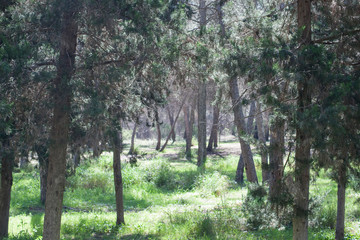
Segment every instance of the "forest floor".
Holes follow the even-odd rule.
[[[136,166],[131,166],[126,155],[122,156],[124,192],[125,218],[126,224],[118,227],[114,226],[116,218],[112,170],[112,160],[111,153],[103,153],[99,159],[84,159],[73,175],[69,167],[65,194],[61,233],[62,239],[264,239],[291,239],[292,235],[290,210],[292,206],[287,206],[276,212],[265,198],[253,198],[247,193],[260,187],[249,184],[245,179],[245,186],[240,186],[233,181],[240,152],[240,145],[232,135],[222,139],[215,153],[208,155],[205,170],[199,170],[196,166],[196,145],[193,150],[193,160],[186,160],[183,141],[177,141],[167,147],[163,153],[155,151],[155,141],[137,141],[138,162]],[[14,173],[14,179],[10,215],[10,239],[41,239],[44,207],[40,203],[39,174],[37,168],[31,165]],[[311,194],[310,234],[309,239],[334,239],[336,215],[336,183],[329,179],[329,172],[322,171],[312,172]],[[360,194],[349,188],[347,192],[346,219],[346,239],[360,239],[360,209],[359,202]],[[259,182],[261,182],[260,159],[254,147],[254,158],[258,173]],[[126,147],[123,153],[128,153]]]

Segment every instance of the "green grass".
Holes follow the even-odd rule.
[[[248,191],[246,187],[241,187],[234,183],[235,172],[239,156],[235,155],[221,155],[213,154],[208,156],[205,170],[197,170],[195,159],[188,161],[183,154],[184,142],[176,142],[163,153],[152,151],[143,158],[139,158],[138,166],[134,167],[123,161],[122,170],[124,187],[125,225],[116,228],[115,200],[113,182],[111,153],[105,153],[98,159],[87,159],[76,170],[76,174],[67,177],[61,233],[62,239],[223,239],[291,239],[292,233],[290,226],[264,224],[259,226],[256,231],[249,228],[247,216],[244,210],[244,204]],[[14,179],[10,215],[10,239],[41,239],[44,209],[39,200],[39,175],[36,169],[29,168],[13,174]],[[311,185],[312,212],[310,218],[310,240],[334,239],[334,217],[336,217],[336,184],[329,179],[326,172],[321,171],[316,179]],[[346,224],[347,239],[360,239],[359,220],[360,210],[358,199],[360,194],[347,189]],[[150,150],[152,146],[150,141],[141,141],[140,151]],[[258,170],[261,158],[255,154],[254,159]],[[252,206],[255,212],[267,205]],[[259,170],[258,176],[262,176]]]

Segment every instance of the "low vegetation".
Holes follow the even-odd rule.
[[[182,144],[169,145],[168,152],[148,155],[139,158],[135,167],[130,164],[123,158],[123,170],[125,217],[126,224],[118,227],[115,226],[116,217],[111,154],[105,153],[98,159],[85,159],[72,175],[68,172],[62,220],[61,239],[250,239],[291,239],[292,235],[291,212],[289,208],[277,209],[271,206],[266,197],[268,188],[247,183],[246,186],[240,186],[233,182],[238,155],[221,156],[214,154],[208,157],[205,170],[198,170],[195,163],[178,156],[175,152],[181,152]],[[32,165],[14,173],[14,181],[11,205],[9,239],[42,239],[44,207],[40,203],[39,173]],[[309,238],[319,240],[334,239],[334,229],[336,221],[336,183],[328,179],[327,172],[322,171],[315,174],[311,186],[311,213]],[[360,239],[359,202],[356,202],[360,195],[349,188],[347,193],[346,220],[346,239]],[[260,158],[255,157],[255,161],[260,165]]]

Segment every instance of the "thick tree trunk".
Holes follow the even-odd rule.
[[[13,180],[12,174],[14,162],[14,153],[10,146],[8,138],[4,143],[3,155],[1,157],[1,171],[0,194],[0,240],[8,236],[9,216],[10,205],[11,195],[11,191]]]
[[[39,162],[40,182],[40,200],[42,204],[45,204],[46,196],[47,179],[48,173],[48,167],[49,161],[48,156],[49,158],[48,151],[48,147],[45,145],[36,145],[35,148],[36,154],[37,152]]]
[[[277,116],[273,122],[270,128],[270,151],[269,153],[270,161],[269,197],[275,204],[282,191],[283,158],[285,150],[284,144],[285,144],[284,140],[285,128],[285,121]]]
[[[131,142],[129,152],[128,154],[130,155],[134,154],[135,147],[134,143],[135,143],[136,130],[138,125],[136,121],[134,124],[134,127],[132,133]]]
[[[198,102],[198,153],[197,166],[200,167],[204,165],[206,160],[206,153],[207,155],[206,148],[206,82],[204,81],[202,82],[201,82],[199,87]]]
[[[160,150],[161,144],[161,132],[159,119],[158,112],[156,109],[155,114],[156,127],[157,133],[157,144],[155,149],[158,150]]]
[[[344,162],[341,162],[343,163],[339,166],[338,177],[338,181],[337,202],[337,215],[336,228],[336,232],[335,239],[338,240],[343,240],[344,238],[345,217],[345,201],[346,181],[346,166]]]
[[[213,111],[213,125],[212,123],[211,133],[209,138],[209,142],[207,147],[207,151],[210,152],[212,152],[213,148],[216,148],[217,146],[218,138],[217,140],[218,132],[219,120],[220,110],[218,106],[219,105],[215,105]]]
[[[113,134],[114,134],[113,139],[113,165],[114,177],[114,181],[116,200],[116,208],[117,216],[116,225],[118,225],[125,224],[124,215],[123,193],[122,173],[121,170],[121,157],[120,157],[122,149],[122,138],[121,129],[118,133],[116,130]]]
[[[242,137],[242,135],[247,133],[247,129],[241,103],[240,98],[237,80],[235,77],[229,78],[229,83],[230,93],[232,101],[235,123],[237,128],[238,136],[241,148],[241,153],[243,157],[248,181],[253,182],[258,182],[255,166],[253,159],[252,152],[250,146]]]
[[[235,177],[235,181],[239,184],[242,185],[244,182],[244,170],[245,166],[242,154],[241,153],[239,159],[238,163]]]
[[[257,101],[256,120],[257,133],[258,139],[261,145],[260,150],[261,157],[262,177],[262,182],[263,184],[269,180],[270,176],[269,172],[268,159],[268,155],[266,147],[266,143],[263,125],[263,121],[261,105],[259,101]]]
[[[171,129],[171,137],[173,142],[177,141],[176,140],[175,127],[172,126],[176,126],[174,124],[174,117],[168,104],[167,107],[166,107],[170,123]]]
[[[69,136],[70,115],[71,101],[71,89],[69,83],[74,70],[76,45],[77,41],[77,24],[75,19],[77,10],[79,6],[76,0],[68,0],[64,3],[67,8],[63,8],[60,41],[60,52],[57,70],[57,75],[54,81],[54,103],[52,124],[52,128],[50,134],[49,161],[46,198],[45,207],[45,212],[43,238],[45,240],[56,240],[60,239],[60,232],[63,197],[65,182],[66,152]]]
[[[310,129],[307,129],[306,124],[302,126],[298,125],[296,129],[296,141],[295,164],[295,188],[294,206],[293,229],[293,240],[308,240],[308,221],[309,199],[310,168],[311,159],[310,148],[311,150],[310,133]],[[311,44],[311,0],[303,0],[301,1],[297,1],[298,20],[298,29],[301,31],[300,44],[304,46]],[[309,85],[309,80],[310,76],[304,74],[304,79],[298,81],[297,86],[298,95],[297,106],[298,113],[302,119],[305,113],[311,104],[311,88]]]

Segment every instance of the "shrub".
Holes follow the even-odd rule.
[[[157,187],[162,188],[169,190],[172,190],[176,188],[175,180],[174,176],[176,175],[171,167],[169,162],[163,160],[159,160],[157,161],[156,161],[152,164],[148,166],[144,169],[145,175],[145,180],[149,182],[153,182]]]
[[[266,187],[255,184],[250,184],[248,188],[248,192],[246,198],[242,207],[244,214],[246,218],[246,222],[247,228],[251,230],[255,230],[269,228],[279,228],[283,227],[290,226],[291,222],[292,210],[291,206],[282,206],[277,208],[275,205],[272,205],[268,198],[268,192]]]
[[[316,195],[310,200],[309,209],[310,207],[309,225],[315,228],[327,228],[334,229],[336,225],[336,216],[337,212],[336,207],[336,200],[330,201],[327,199],[328,193],[327,193],[323,195]]]
[[[225,175],[221,175],[219,172],[215,171],[216,172],[202,174],[197,177],[195,181],[195,189],[200,192],[202,196],[212,195],[219,196],[224,194],[227,190],[229,186],[229,180],[227,176]]]

